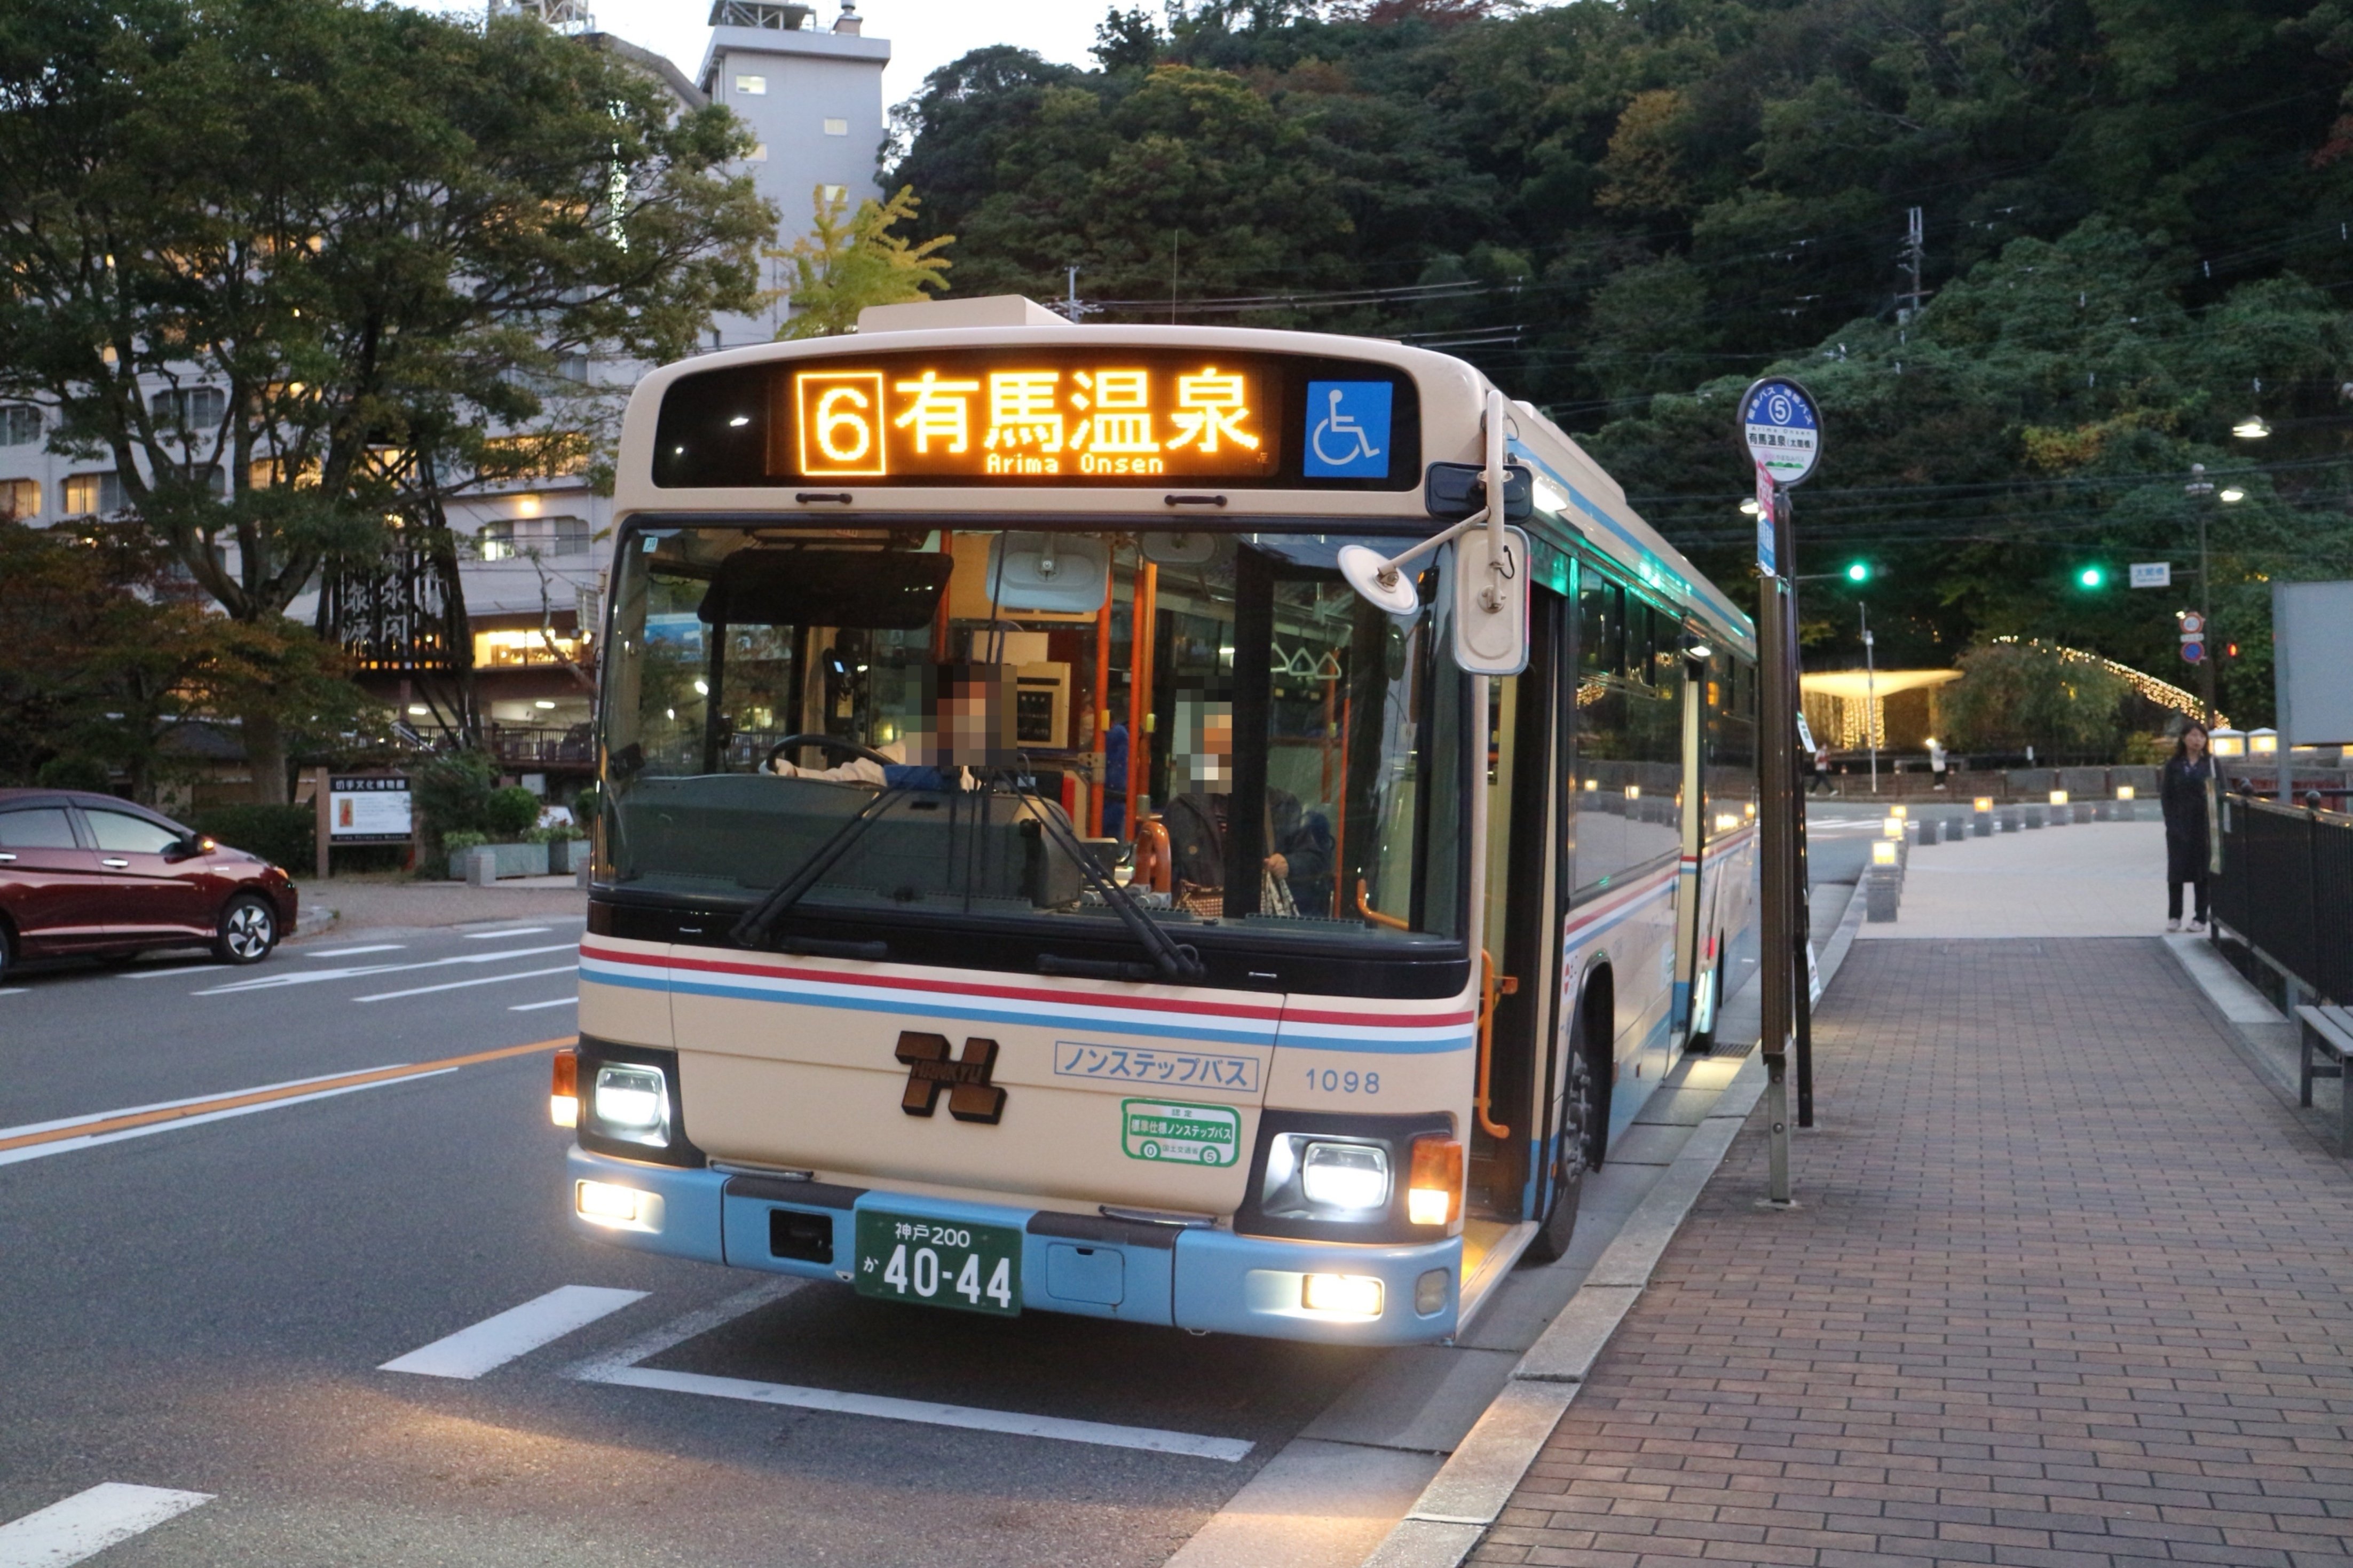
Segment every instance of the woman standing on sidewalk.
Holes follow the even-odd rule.
[[[2214,764],[2207,751],[2208,734],[2202,723],[2193,721],[2185,728],[2162,773],[2161,801],[2165,827],[2168,864],[2168,931],[2182,930],[2182,883],[2189,882],[2195,892],[2189,931],[2203,931],[2208,917],[2210,845],[2209,784],[2215,775]]]

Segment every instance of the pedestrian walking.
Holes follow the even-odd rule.
[[[1807,793],[1810,795],[1816,793],[1831,795],[1836,794],[1831,773],[1831,750],[1826,743],[1817,746],[1811,757],[1811,765]]]
[[[1947,754],[1946,749],[1931,737],[1926,742],[1934,789],[1944,789],[1947,781]]]
[[[2167,848],[2168,931],[2182,930],[2182,884],[2189,883],[2194,890],[2193,912],[2188,929],[2192,932],[2204,931],[2208,919],[2211,830],[2209,785],[2215,776],[2214,763],[2207,749],[2208,734],[2204,725],[2193,721],[2185,728],[2162,772],[2161,795]]]

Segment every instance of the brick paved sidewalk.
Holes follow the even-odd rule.
[[[2353,1179],[2242,1066],[2159,943],[2135,940],[1877,942],[1855,946],[1815,1026],[1824,1130],[1799,1136],[1793,1173],[1799,1213],[1757,1213],[1766,1154],[1760,1118],[1752,1121],[1474,1563],[1640,1565],[1679,1563],[2353,1564]]]

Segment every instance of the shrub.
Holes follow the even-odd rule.
[[[61,754],[45,761],[35,773],[35,783],[42,787],[103,794],[111,791],[111,771],[104,763],[88,756],[74,754]]]
[[[448,834],[459,831],[484,832],[489,829],[488,809],[496,774],[490,760],[478,752],[467,751],[438,755],[417,770],[413,778],[414,797],[428,835],[446,842]]]
[[[301,876],[314,867],[316,815],[313,805],[241,805],[218,806],[195,814],[188,826],[222,845],[258,855]]]
[[[2129,689],[2122,679],[2089,656],[2039,643],[2000,639],[1974,647],[1961,657],[1962,679],[1939,694],[1939,706],[1955,748],[1967,752],[2018,752],[2031,743],[2045,758],[2113,756],[2117,745],[2120,707]]]
[[[459,829],[444,834],[441,837],[441,847],[445,854],[459,854],[486,845],[491,841],[486,834],[478,831]]]
[[[592,784],[582,789],[575,798],[572,806],[575,821],[585,830],[595,821],[601,808],[601,791],[598,785]]]
[[[483,814],[483,826],[501,841],[520,841],[537,823],[542,808],[541,799],[529,790],[519,786],[509,786],[490,792]]]

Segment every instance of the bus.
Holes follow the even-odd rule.
[[[1756,638],[1750,621],[1634,513],[1620,488],[1547,417],[1455,358],[1384,341],[1274,331],[1078,325],[1010,297],[876,309],[853,335],[721,352],[653,372],[633,394],[620,442],[597,737],[600,786],[575,1048],[557,1058],[552,1114],[575,1131],[563,1197],[570,1225],[617,1247],[847,1284],[862,1296],[991,1314],[1052,1311],[1184,1329],[1362,1344],[1448,1340],[1518,1260],[1564,1252],[1582,1184],[1683,1051],[1708,1043],[1726,985],[1755,962]]]

